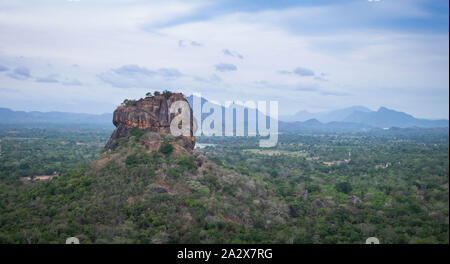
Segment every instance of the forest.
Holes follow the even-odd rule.
[[[63,243],[67,237],[76,236],[84,243],[288,243],[310,244],[363,243],[371,235],[388,244],[419,243],[449,243],[449,145],[448,130],[378,131],[359,133],[323,133],[281,134],[277,147],[259,149],[257,137],[197,137],[197,148],[192,155],[176,155],[166,139],[159,151],[148,152],[139,142],[146,139],[145,133],[135,133],[115,152],[107,153],[102,149],[112,131],[106,129],[76,128],[20,128],[2,127],[0,131],[0,243]],[[54,174],[59,176],[50,180],[20,180],[26,177]]]

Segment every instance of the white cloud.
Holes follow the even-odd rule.
[[[49,1],[32,4],[23,0],[0,3],[0,35],[5,36],[0,44],[0,64],[12,70],[18,67],[27,67],[36,76],[47,76],[56,72],[66,80],[54,85],[61,89],[52,96],[64,98],[69,94],[78,93],[80,105],[85,97],[105,103],[116,104],[126,98],[143,96],[146,89],[181,89],[186,93],[198,91],[215,100],[278,99],[284,103],[280,105],[280,115],[302,109],[321,110],[352,105],[356,102],[375,109],[382,105],[425,117],[435,116],[442,117],[448,116],[448,99],[443,98],[448,92],[448,34],[406,32],[399,30],[378,28],[372,29],[365,26],[375,21],[402,18],[425,18],[431,16],[415,2],[388,1],[378,6],[369,6],[364,0],[360,3],[314,7],[298,7],[276,10],[226,13],[202,20],[182,20],[187,16],[192,16],[213,3],[205,1],[81,1],[77,2]],[[176,69],[185,76],[168,81],[146,77],[144,82],[132,83],[133,89],[120,89],[103,82],[95,76],[103,75],[116,82],[117,74],[109,70],[133,64],[148,69]],[[293,74],[287,75],[277,74],[281,70],[292,71],[300,66],[309,69],[326,82],[309,77],[303,78]],[[3,88],[17,87],[20,91],[25,90],[17,81],[6,77],[7,71],[0,74]],[[233,64],[238,70],[228,74],[217,73],[212,65]],[[52,92],[41,84],[31,83],[27,89],[43,89],[41,93]],[[245,54],[245,61],[232,56],[224,56],[224,48],[234,54]],[[272,84],[263,89],[254,82],[266,82]],[[304,87],[317,87],[317,92],[306,91]],[[330,73],[332,77],[318,75],[321,71]],[[418,100],[423,100],[421,109],[416,108]],[[179,48],[180,40],[182,45],[193,48]],[[0,104],[9,103],[3,99]],[[22,55],[26,60],[17,59]]]

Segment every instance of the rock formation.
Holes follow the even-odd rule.
[[[321,199],[318,198],[316,199],[312,202],[312,206],[316,208],[324,208],[328,207],[326,205]]]
[[[116,127],[105,147],[107,149],[115,149],[120,143],[119,139],[121,138],[130,136],[130,131],[135,127],[136,127],[147,132],[152,132],[158,134],[164,134],[170,136],[170,124],[176,115],[175,113],[169,113],[169,111],[171,104],[177,101],[183,101],[188,102],[182,93],[172,93],[167,99],[165,95],[160,95],[144,98],[136,101],[132,104],[119,106],[114,112],[113,119],[113,123]],[[188,150],[192,150],[195,145],[194,128],[192,110],[190,107],[191,114],[190,127],[190,136],[179,136],[174,138],[176,142]]]
[[[362,201],[358,196],[352,195],[348,198],[348,201],[354,205],[362,203]]]
[[[303,197],[305,199],[309,199],[309,194],[308,190],[300,190],[294,194],[294,196],[301,197]]]

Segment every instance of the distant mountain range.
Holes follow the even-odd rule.
[[[349,131],[366,131],[375,128],[389,128],[393,127],[400,128],[445,128],[449,127],[449,120],[435,120],[419,119],[405,113],[382,107],[377,111],[373,111],[363,106],[355,106],[327,112],[313,113],[305,111],[301,111],[291,116],[279,116],[279,131],[284,132],[292,132],[310,130],[318,130],[331,132],[336,131],[348,132]],[[186,98],[192,107],[193,97],[192,95]],[[244,106],[237,106],[236,108],[243,112]],[[202,121],[208,114],[202,112]],[[209,100],[202,98],[202,105]],[[245,127],[247,127],[248,119],[245,117]],[[258,116],[263,114],[257,111]],[[226,108],[221,105],[223,111]],[[226,122],[233,122],[228,120]]]
[[[6,108],[0,108],[0,124],[28,124],[32,125],[39,124],[78,124],[101,125],[108,125],[112,126],[112,113],[107,113],[99,115],[93,114],[78,113],[58,112],[43,112],[33,111],[29,112],[21,111],[14,111],[10,109]]]
[[[319,130],[324,131],[367,131],[374,128],[449,128],[449,120],[435,120],[419,119],[405,113],[389,109],[385,107],[380,107],[376,112],[362,106],[354,106],[329,112],[312,113],[305,111],[301,111],[291,116],[280,116],[279,121],[279,131],[284,132],[311,131]],[[0,108],[0,124],[13,124],[32,125],[41,124],[72,125],[80,124],[113,127],[112,122],[113,113],[108,113],[99,115],[91,114],[59,112],[42,112],[34,111],[30,112],[20,111],[15,111],[5,108]],[[194,97],[192,95],[187,97],[188,102],[192,105]],[[239,111],[247,112],[243,106],[236,106]],[[249,118],[244,118],[245,128],[248,127]],[[202,121],[210,114],[202,113]],[[208,101],[202,97],[202,105]],[[250,121],[255,121],[256,117],[250,117]],[[227,122],[229,126],[233,122],[228,120]],[[262,115],[258,110],[256,115]],[[223,111],[226,108],[221,105]],[[221,117],[225,117],[223,113]]]
[[[372,127],[377,128],[386,128],[397,127],[401,128],[414,127],[428,128],[441,127],[449,127],[449,121],[444,119],[440,120],[434,120],[420,119],[416,118],[411,115],[384,107],[380,107],[376,112],[362,106],[354,106],[352,107],[326,112],[312,113],[305,111],[301,111],[291,116],[280,116],[279,120],[281,121],[290,123],[295,122],[297,126],[302,126],[311,127],[311,124],[315,126],[354,127],[368,128]]]
[[[336,121],[341,122],[339,121],[344,121],[347,117],[355,112],[362,112],[367,113],[372,111],[364,106],[353,106],[351,107],[345,108],[332,111],[313,113],[304,110],[300,111],[293,115],[287,116],[279,116],[279,120],[283,121],[288,122],[306,121],[312,119],[316,119],[321,122],[324,123],[332,122]]]

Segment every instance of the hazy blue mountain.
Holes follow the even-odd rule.
[[[324,125],[325,124],[323,124],[319,121],[316,119],[309,119],[309,120],[302,122],[301,122],[304,126],[313,127],[320,127]]]
[[[280,132],[287,133],[310,132],[318,131],[327,132],[357,132],[366,131],[372,129],[373,127],[368,125],[356,123],[348,122],[340,122],[334,121],[326,123],[322,122],[315,118],[313,118],[303,121],[289,122],[279,121],[278,124]],[[371,111],[366,108],[358,106],[339,110],[328,113],[331,116],[339,117],[340,118],[345,117],[346,114],[351,113],[356,110]],[[228,120],[223,123],[223,128],[226,124],[228,125],[232,125],[233,120]],[[247,116],[244,120],[244,126],[246,131],[248,124],[248,120]],[[192,105],[193,99],[192,95],[187,98],[188,102]],[[243,106],[237,106],[240,112],[246,112]],[[202,113],[202,120],[208,116],[208,113]],[[202,97],[202,105],[209,101]],[[256,116],[263,115],[258,111]],[[221,106],[222,112],[225,110],[225,107]],[[270,122],[276,122],[275,120],[271,119]],[[250,120],[257,118],[253,116]],[[221,115],[224,117],[224,114]],[[198,97],[198,101],[200,101]]]
[[[356,111],[343,120],[347,122],[359,123],[375,127],[385,128],[396,127],[404,128],[409,127],[422,127],[426,128],[437,127],[449,127],[449,120],[434,120],[418,119],[408,114],[401,112],[389,109],[385,107],[380,107],[378,111],[374,112],[368,112]]]
[[[423,128],[442,127],[449,127],[449,120],[435,120],[419,119],[405,113],[389,109],[385,107],[380,107],[378,111],[374,111],[362,106],[354,106],[327,112],[312,113],[305,111],[301,111],[291,116],[280,116],[280,121],[291,122],[302,122],[313,119],[320,121],[328,126],[339,127],[339,126],[346,127],[352,126],[355,128],[359,128],[356,124],[365,125],[361,128],[374,127],[383,128],[398,127],[402,128],[409,127],[419,127]],[[306,124],[299,123],[296,126],[300,125],[305,126]]]
[[[99,115],[91,114],[78,113],[56,112],[43,112],[33,111],[29,112],[21,111],[14,111],[10,109],[6,108],[0,108],[0,124],[81,124],[104,125],[112,125],[112,113],[107,113]]]
[[[281,115],[279,118],[280,121],[289,122],[301,122],[312,119],[313,119],[319,116],[315,113],[311,113],[305,110],[303,110],[298,112],[293,115]]]
[[[319,121],[327,123],[330,122],[338,121],[343,121],[350,115],[356,112],[363,112],[367,113],[373,111],[363,106],[353,106],[347,108],[331,111],[318,118]]]
[[[411,115],[401,112],[382,107],[378,111],[374,111],[362,106],[354,106],[333,111],[318,113],[310,113],[306,111],[301,111],[293,116],[287,117],[280,117],[279,128],[280,132],[294,132],[304,130],[316,129],[327,131],[366,131],[373,128],[388,128],[393,127],[404,128],[413,127],[426,128],[449,127],[449,120],[429,120],[416,118]],[[112,126],[112,113],[108,113],[99,115],[79,113],[55,112],[43,112],[33,111],[29,112],[21,111],[14,111],[7,108],[0,108],[0,124],[28,124],[32,125],[41,124],[58,124],[56,125],[80,124],[102,126]],[[263,115],[259,111],[254,115],[247,117],[248,112],[245,107],[237,105],[236,109],[241,113],[245,113],[244,126],[246,131],[250,120],[257,123],[257,116]],[[222,125],[223,130],[226,125],[236,125],[232,120],[226,120]],[[186,98],[192,107],[193,97],[192,95]],[[222,118],[225,119],[224,111],[226,107],[220,106],[222,110]],[[202,120],[203,120],[211,113],[202,113]],[[201,98],[202,105],[209,100]],[[285,121],[288,120],[296,120],[298,119],[302,121]],[[276,122],[276,121],[270,118],[270,122]],[[307,117],[311,117],[305,120],[301,120]]]
[[[244,114],[244,133],[247,134],[248,126],[249,122],[254,123],[259,126],[258,120],[259,116],[266,116],[266,122],[269,122],[270,125],[278,120],[270,118],[259,111],[254,111],[255,114],[249,115],[247,108],[241,105],[235,105],[235,115],[240,114]],[[225,118],[225,112],[227,108],[223,106],[220,106],[222,113],[222,132],[224,133],[226,126],[235,127],[236,125],[236,120],[230,119]],[[196,114],[196,107],[193,107],[193,103],[194,99],[193,95],[186,97],[187,100],[193,109],[195,116]],[[206,113],[202,112],[202,121],[212,113]],[[208,100],[202,97],[201,100],[202,107]],[[235,133],[237,129],[233,128],[233,133]],[[199,102],[199,100],[201,99],[197,98]]]
[[[312,119],[316,119],[322,123],[326,123],[336,121],[343,121],[350,115],[357,111],[364,112],[370,112],[373,111],[363,106],[353,106],[351,107],[345,108],[332,111],[313,113],[303,110],[296,113],[296,114],[289,116],[279,116],[281,121],[291,122],[300,121],[304,121]]]

